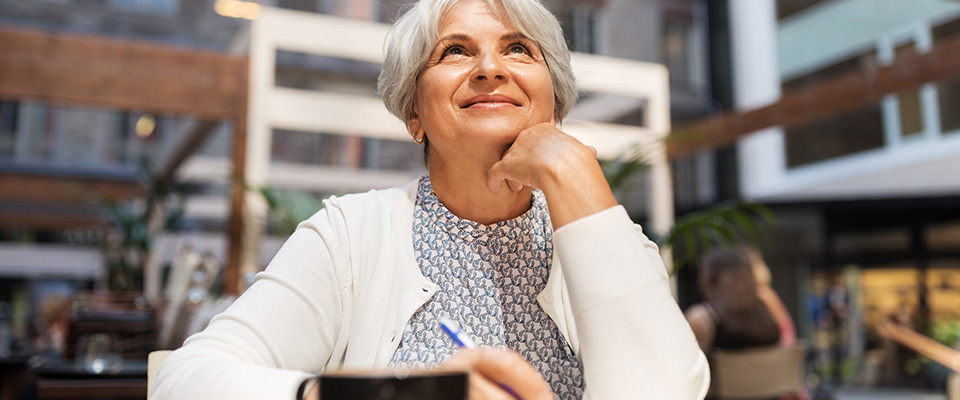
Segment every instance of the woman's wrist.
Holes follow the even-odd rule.
[[[575,163],[567,164],[562,170],[552,173],[541,189],[546,198],[554,231],[569,223],[615,206],[619,204],[613,194],[598,164],[593,159],[588,162]]]

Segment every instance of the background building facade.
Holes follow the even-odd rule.
[[[705,182],[677,192],[678,209],[701,207],[723,198],[718,188],[735,187],[739,198],[765,204],[778,216],[761,244],[774,275],[774,287],[784,298],[816,355],[810,367],[831,381],[868,385],[942,387],[945,370],[889,343],[877,334],[876,324],[891,318],[954,346],[960,310],[960,202],[960,131],[956,121],[958,75],[931,74],[925,63],[942,63],[958,37],[958,4],[946,1],[834,1],[730,1],[728,5],[731,100],[727,109],[706,120],[716,125],[691,123],[711,135],[738,140],[715,139],[712,149],[675,159],[677,183]],[[680,282],[690,282],[693,271],[686,271]]]

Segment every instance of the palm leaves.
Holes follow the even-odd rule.
[[[772,222],[774,218],[773,214],[765,206],[756,203],[738,202],[733,202],[713,206],[707,209],[687,214],[677,219],[673,227],[662,240],[661,246],[665,245],[673,249],[673,269],[670,274],[675,274],[681,267],[698,259],[703,251],[713,248],[736,245],[745,241],[755,243],[759,240],[760,228],[758,222]]]
[[[671,248],[673,256],[673,266],[671,275],[687,264],[696,261],[704,251],[717,247],[731,246],[746,242],[758,242],[762,223],[774,222],[774,215],[764,206],[757,203],[732,201],[718,204],[702,210],[677,217],[669,233],[645,231],[649,237],[663,249]],[[628,152],[626,156],[614,160],[601,163],[606,178],[612,189],[623,204],[629,205],[636,194],[637,176],[649,167],[650,152],[643,152],[635,149]]]
[[[277,234],[288,236],[293,233],[299,223],[307,219],[323,207],[322,201],[317,199],[312,193],[292,190],[287,190],[265,187],[254,190],[262,195],[269,208],[268,217],[271,225]]]

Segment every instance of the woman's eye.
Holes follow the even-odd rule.
[[[524,46],[520,44],[515,44],[510,47],[509,51],[512,53],[517,54],[527,54],[528,52],[527,48]]]
[[[464,53],[464,49],[459,46],[455,45],[449,47],[444,51],[442,55],[443,57],[451,55],[463,55]]]

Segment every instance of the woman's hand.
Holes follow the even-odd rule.
[[[553,399],[553,395],[548,385],[539,372],[517,353],[506,349],[491,348],[461,349],[437,369],[441,371],[466,371],[469,375],[469,400],[482,400],[495,399],[512,400],[519,398],[524,400]],[[304,397],[307,400],[319,400],[319,384],[313,384]],[[514,394],[507,391],[504,387],[510,388]]]
[[[488,185],[491,192],[498,193],[504,180],[512,191],[519,191],[526,185],[542,190],[546,197],[551,218],[555,229],[575,220],[617,205],[616,201],[597,161],[595,150],[583,144],[560,130],[552,123],[542,123],[522,131],[512,145],[503,155],[500,161],[493,165],[488,172]]]
[[[516,398],[502,387],[509,387],[519,398],[524,400],[553,399],[553,395],[548,385],[540,374],[525,360],[515,352],[503,349],[489,348],[465,349],[460,350],[440,366],[440,370],[454,370],[467,371],[469,375],[469,400],[494,399],[512,400]]]

